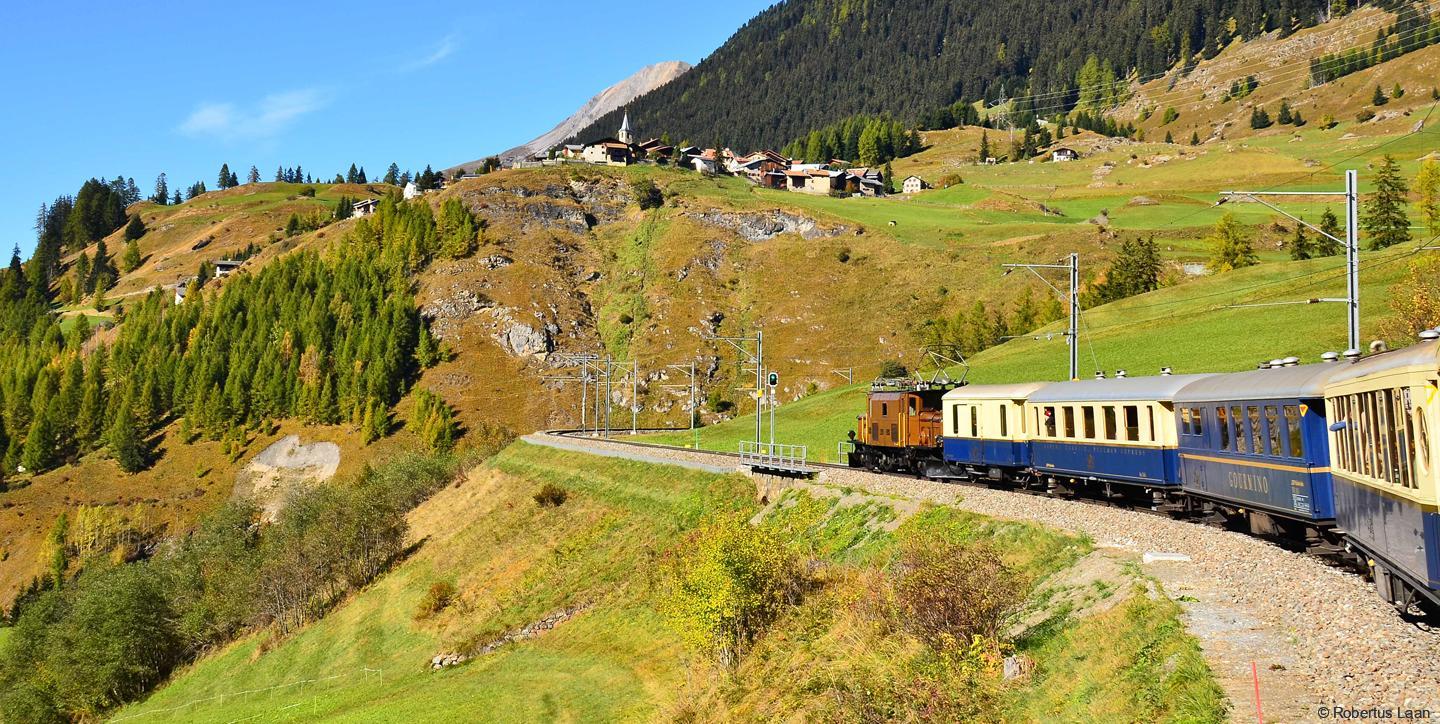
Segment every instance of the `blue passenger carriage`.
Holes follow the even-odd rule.
[[[1328,447],[1325,384],[1344,367],[1336,362],[1300,366],[1293,358],[1261,370],[1211,376],[1186,386],[1176,396],[1181,481],[1186,492],[1200,500],[1200,506],[1260,535],[1291,536],[1312,546],[1325,545],[1335,516]]]
[[[1024,411],[1024,404],[1029,395],[1045,386],[1045,382],[1016,384],[972,385],[951,390],[945,394],[942,403],[944,414],[943,453],[948,473],[955,477],[1018,481],[1028,478],[1025,472],[1030,466],[1029,443],[1029,429]]]
[[[1440,495],[1440,471],[1433,456],[1436,412],[1440,404],[1440,344],[1432,339],[1406,349],[1379,354],[1344,366],[1329,381],[1325,394],[1332,421],[1330,428],[1331,461],[1337,526],[1343,531],[1347,544],[1369,567],[1382,597],[1403,609],[1424,599],[1440,608]]]
[[[1052,383],[1031,394],[1025,406],[1026,422],[1034,432],[1030,442],[1032,463],[1037,475],[1059,491],[1099,493],[1106,497],[1140,499],[1156,509],[1179,509],[1179,478],[1174,397],[1182,388],[1209,375],[1166,375],[1151,377],[1103,379]]]

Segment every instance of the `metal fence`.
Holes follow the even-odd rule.
[[[805,471],[809,469],[807,462],[808,448],[804,445],[761,443],[750,441],[740,441],[739,446],[739,456],[744,464],[756,467],[785,470]]]

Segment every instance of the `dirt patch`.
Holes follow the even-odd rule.
[[[333,477],[340,463],[340,448],[335,443],[322,441],[303,445],[298,435],[289,435],[268,447],[254,458],[238,473],[233,498],[252,498],[263,508],[265,520],[273,521],[283,506],[285,498],[292,492],[306,486],[326,481]]]

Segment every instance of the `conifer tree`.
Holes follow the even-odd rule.
[[[146,228],[138,213],[130,217],[130,220],[125,229],[125,240],[132,241],[137,239],[144,235]]]
[[[1214,272],[1224,272],[1256,264],[1258,260],[1249,239],[1232,213],[1227,212],[1216,224],[1207,242],[1211,249],[1211,256],[1208,266]]]
[[[258,183],[260,180],[260,173],[256,166],[252,165],[247,176],[247,183],[252,184]]]
[[[1174,142],[1171,132],[1167,129],[1164,141],[1164,143],[1169,144],[1173,144]]]
[[[1323,212],[1318,227],[1324,233],[1317,238],[1314,248],[1315,255],[1325,257],[1338,255],[1344,251],[1343,246],[1337,239],[1344,239],[1343,232],[1336,216],[1331,209],[1327,208]]]
[[[1311,258],[1313,254],[1313,246],[1306,233],[1306,230],[1303,224],[1297,223],[1295,228],[1295,232],[1287,245],[1291,260],[1306,260]]]
[[[1276,118],[1276,122],[1282,125],[1290,125],[1293,121],[1292,112],[1287,99],[1282,99]]]
[[[169,192],[166,175],[165,173],[160,173],[157,177],[155,184],[155,191],[151,200],[160,205],[165,205],[169,203]]]
[[[1426,159],[1421,165],[1414,183],[1415,190],[1418,196],[1418,207],[1429,234],[1434,235],[1440,235],[1440,163],[1433,159]]]
[[[20,464],[33,473],[43,472],[55,466],[58,462],[58,431],[56,421],[47,410],[43,409],[36,413],[27,433]]]
[[[384,184],[395,185],[401,185],[400,175],[400,171],[397,164],[392,162],[382,180]]]
[[[345,176],[345,183],[358,183],[358,177],[356,165],[352,162]]]
[[[218,189],[223,190],[229,188],[231,173],[227,163],[222,163],[218,176]]]
[[[1190,139],[1190,146],[1198,146],[1200,143],[1200,139],[1197,131],[1192,131],[1192,135]]]
[[[1376,85],[1372,97],[1372,105],[1377,106],[1382,106],[1388,103],[1388,99],[1383,90],[1379,85]]]
[[[123,471],[133,474],[146,468],[147,454],[144,448],[143,435],[137,428],[137,423],[128,397],[120,406],[106,436],[108,451]]]
[[[990,145],[988,139],[988,132],[982,130],[982,135],[978,151],[979,157],[978,161],[983,164],[992,155]]]
[[[139,267],[142,261],[142,257],[136,239],[129,239],[126,244],[125,250],[121,262],[121,268],[124,273],[128,273],[132,272]]]
[[[1375,191],[1367,201],[1361,219],[1361,225],[1369,238],[1367,248],[1371,250],[1383,249],[1410,240],[1409,220],[1404,208],[1407,203],[1406,196],[1408,189],[1400,174],[1398,164],[1392,155],[1386,154],[1382,158],[1374,178]]]

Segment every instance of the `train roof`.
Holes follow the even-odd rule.
[[[1176,402],[1215,402],[1222,401],[1323,398],[1326,385],[1338,373],[1350,365],[1333,362],[1289,367],[1283,367],[1213,375],[1189,384],[1174,396]]]
[[[1031,395],[1028,400],[1032,403],[1051,402],[1154,401],[1171,401],[1181,389],[1188,385],[1214,375],[1206,374],[1189,374],[1099,379],[1052,383],[1045,386]]]
[[[1049,383],[1043,382],[1029,382],[1025,383],[974,385],[969,385],[951,390],[945,394],[943,399],[947,401],[964,399],[973,400],[1023,400]]]
[[[1328,382],[1333,384],[1413,366],[1427,366],[1432,370],[1440,369],[1440,341],[1424,341],[1409,347],[1368,356],[1352,363],[1341,361],[1334,364],[1340,369],[1329,378]]]

